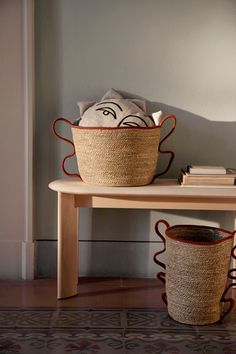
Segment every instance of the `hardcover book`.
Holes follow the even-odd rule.
[[[192,174],[220,174],[224,175],[226,172],[226,168],[222,166],[216,166],[198,165],[190,165],[187,167],[187,171]]]
[[[179,182],[183,185],[193,185],[191,186],[198,185],[215,185],[213,186],[221,185],[232,186],[236,184],[236,170],[234,169],[226,169],[226,173],[223,175],[212,175],[210,174],[206,175],[196,174],[192,174],[182,169],[179,178]]]

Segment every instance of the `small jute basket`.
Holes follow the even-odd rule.
[[[226,299],[225,295],[229,288],[235,284],[230,283],[226,288],[228,278],[235,279],[233,275],[234,269],[229,270],[230,264],[230,255],[236,258],[234,253],[236,246],[232,250],[233,244],[233,239],[235,232],[230,232],[226,230],[212,227],[192,225],[177,225],[170,227],[168,223],[164,220],[160,220],[156,225],[156,231],[165,244],[164,250],[155,254],[154,261],[165,269],[167,273],[159,272],[157,277],[166,283],[166,294],[163,294],[163,300],[167,303],[168,313],[175,320],[182,323],[194,325],[204,325],[214,323],[226,316],[235,304],[232,298]],[[166,265],[157,260],[157,256],[164,252],[166,250]],[[165,233],[166,238],[159,232],[159,223],[163,223],[167,228]],[[222,305],[227,302],[231,305],[224,314]]]
[[[118,127],[114,128],[94,127],[82,127],[73,125],[71,122],[64,118],[57,119],[53,124],[53,130],[55,135],[59,138],[70,143],[74,149],[73,153],[65,157],[62,163],[63,171],[70,176],[78,176],[86,183],[95,185],[114,186],[136,186],[150,184],[156,176],[158,153],[162,152],[161,147],[162,142],[174,131],[176,123],[176,117],[171,115],[164,118],[160,126],[150,127]],[[62,121],[70,125],[72,133],[73,143],[68,139],[64,138],[56,132],[55,126],[58,121]],[[74,155],[76,153],[79,174],[69,173],[65,167],[65,161]],[[160,137],[162,124],[168,120],[173,120],[173,128],[161,141]],[[164,172],[158,174],[158,176],[165,173],[169,168],[172,162],[174,155],[173,151],[166,151],[171,154],[169,163]]]

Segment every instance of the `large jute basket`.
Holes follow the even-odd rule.
[[[155,254],[154,261],[165,269],[167,273],[159,272],[157,277],[165,282],[166,292],[163,296],[163,300],[167,303],[168,313],[175,320],[182,323],[194,325],[204,325],[216,322],[223,318],[232,309],[234,302],[232,298],[226,299],[225,295],[229,288],[235,284],[231,283],[227,286],[228,276],[232,279],[236,279],[233,275],[234,269],[229,270],[230,264],[230,254],[235,258],[236,245],[232,250],[235,231],[233,232],[218,228],[204,226],[190,225],[177,225],[170,227],[168,223],[164,220],[159,220],[156,225],[156,232],[164,242],[165,246],[164,250]],[[159,232],[159,226],[162,222],[167,228],[165,232],[166,238]],[[156,258],[165,251],[166,258],[166,265]],[[223,314],[223,303],[229,303],[228,309]]]
[[[73,125],[71,122],[64,118],[57,119],[53,124],[53,130],[56,136],[70,143],[74,149],[73,153],[65,157],[62,163],[63,171],[70,176],[78,176],[85,182],[89,184],[109,186],[136,186],[150,184],[156,176],[158,156],[159,152],[163,152],[161,149],[161,145],[166,138],[174,131],[176,123],[176,118],[172,115],[165,117],[160,126],[150,127],[119,127],[115,128],[93,127],[82,127]],[[72,133],[73,142],[64,138],[56,132],[55,126],[58,121],[62,121],[70,125]],[[65,161],[75,154],[77,159],[79,174],[70,173],[66,170]],[[173,127],[169,133],[162,139],[160,139],[161,129],[163,123],[168,120],[173,120]],[[172,162],[174,155],[173,151],[167,151],[170,155],[170,160],[166,170],[157,175],[164,174],[169,168]]]

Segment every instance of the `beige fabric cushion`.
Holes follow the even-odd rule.
[[[112,89],[110,89],[102,98],[99,102],[79,102],[78,105],[80,109],[80,119],[75,122],[81,126],[106,127],[124,127],[143,126],[141,127],[154,126],[155,124],[153,118],[146,113],[146,101],[142,100],[132,99],[126,99],[122,97],[119,93]]]

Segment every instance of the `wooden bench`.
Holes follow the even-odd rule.
[[[48,187],[58,193],[58,288],[57,295],[58,299],[70,297],[77,294],[78,274],[78,235],[79,207],[98,208],[120,208],[141,209],[208,210],[234,211],[234,224],[236,229],[236,187],[221,186],[213,187],[199,187],[181,186],[176,180],[160,179],[154,184],[137,187],[111,187],[95,186],[86,184],[77,179],[70,179],[66,180],[57,180],[50,183]],[[236,264],[232,265],[235,269]]]

